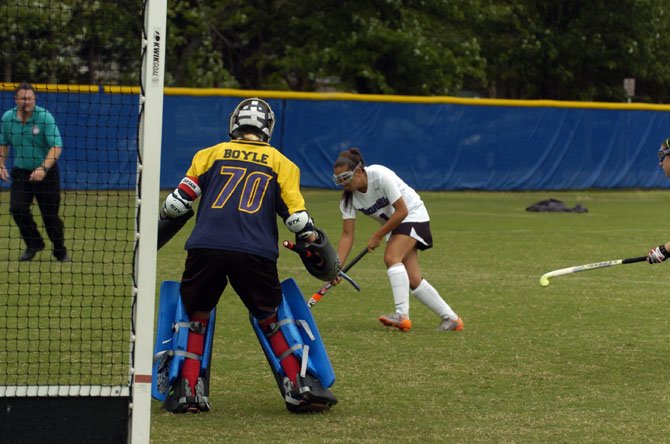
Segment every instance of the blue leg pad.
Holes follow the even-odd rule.
[[[318,379],[324,388],[330,388],[335,383],[335,375],[323,342],[311,312],[298,286],[294,279],[288,278],[281,283],[283,298],[278,310],[278,319],[281,324],[280,328],[290,348],[295,348],[294,353],[302,363],[306,345],[308,348],[307,371],[314,377]],[[285,375],[278,359],[275,355],[267,338],[256,320],[252,317],[251,322],[260,343],[281,388],[281,381]],[[292,320],[295,322],[280,322],[285,320]]]
[[[180,295],[180,283],[175,281],[163,281],[160,288],[158,321],[154,351],[154,362],[152,372],[152,397],[159,401],[164,401],[169,393],[170,388],[179,377],[187,349],[189,329],[188,325],[190,321],[184,309]],[[204,351],[201,362],[200,376],[206,376],[211,358],[213,338],[215,327],[216,312],[214,308],[211,313],[207,326]]]

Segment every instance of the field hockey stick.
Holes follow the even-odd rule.
[[[345,265],[339,273],[341,277],[345,278],[348,281],[360,292],[360,288],[345,274],[350,269],[365,256],[368,252],[368,248],[366,246],[362,251],[347,264]],[[316,292],[312,296],[308,302],[308,306],[311,308],[320,300],[333,285],[330,281],[324,285]]]
[[[540,278],[540,285],[544,287],[549,286],[549,279],[555,277],[585,271],[632,263],[647,261],[647,256],[640,256],[631,258],[612,260],[593,263],[575,266],[554,270],[543,274]]]

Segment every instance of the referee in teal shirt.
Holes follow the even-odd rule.
[[[62,139],[53,115],[44,108],[36,106],[36,96],[33,86],[22,82],[15,91],[15,107],[3,114],[0,135],[0,179],[10,182],[10,213],[18,226],[26,247],[20,256],[20,261],[31,261],[37,253],[45,248],[44,239],[38,230],[31,211],[32,201],[36,200],[40,209],[47,234],[53,245],[53,255],[58,261],[65,262],[71,261],[64,243],[64,224],[59,216],[60,200],[60,176],[57,162],[62,150]],[[11,173],[7,169],[7,160],[10,153],[10,146],[13,163]]]

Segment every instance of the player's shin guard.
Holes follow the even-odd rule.
[[[293,279],[287,279],[282,284],[283,298],[275,317],[260,322],[251,316],[251,323],[267,358],[287,407],[291,412],[313,412],[327,410],[338,401],[329,389],[335,381],[334,373],[313,317],[298,287]]]
[[[166,281],[161,284],[159,306],[159,313],[154,358],[152,389],[152,398],[163,402],[164,410],[177,413],[207,411],[210,409],[208,396],[209,386],[209,372],[216,313],[213,309],[208,320],[190,320],[184,311],[179,292],[179,282]],[[184,367],[195,366],[187,377],[182,374]]]

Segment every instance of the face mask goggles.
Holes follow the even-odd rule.
[[[350,183],[354,176],[355,172],[360,166],[360,162],[353,170],[345,171],[339,174],[333,174],[333,181],[336,185],[340,186],[344,186]]]

